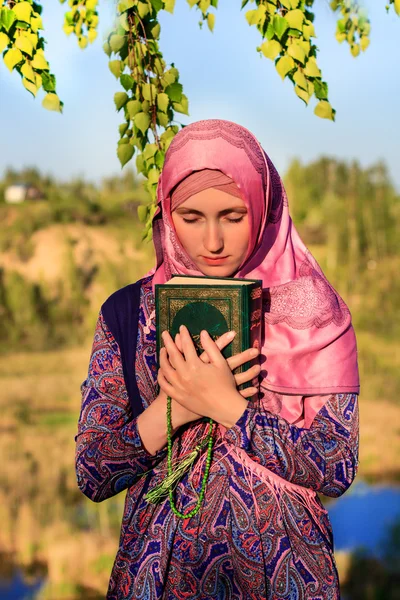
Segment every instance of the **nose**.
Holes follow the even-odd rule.
[[[223,249],[224,245],[223,233],[219,225],[220,224],[210,223],[206,225],[203,243],[206,250],[211,253],[216,253]]]

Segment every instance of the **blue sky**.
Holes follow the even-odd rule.
[[[248,26],[238,0],[219,0],[214,33],[198,27],[199,15],[182,0],[177,0],[175,14],[161,13],[161,47],[167,62],[175,62],[190,105],[190,117],[178,115],[183,123],[209,118],[223,118],[243,124],[256,135],[282,174],[292,158],[298,157],[307,162],[323,154],[345,159],[358,159],[364,167],[382,158],[386,162],[396,187],[400,189],[399,149],[400,119],[399,103],[400,93],[399,61],[400,55],[400,20],[393,11],[385,13],[385,0],[365,1],[372,21],[371,46],[355,60],[346,44],[339,45],[334,38],[335,18],[326,0],[315,0],[317,42],[320,52],[319,63],[330,88],[330,99],[337,112],[336,124],[320,119],[296,97],[289,81],[282,82],[269,59],[260,58],[254,48],[261,42],[257,29]],[[58,92],[65,105],[63,115],[49,112],[41,107],[42,92],[35,100],[23,87],[17,73],[10,74],[1,61],[0,68],[0,175],[6,167],[35,166],[64,180],[79,175],[94,181],[121,171],[116,152],[119,125],[123,119],[115,110],[112,95],[121,88],[108,68],[108,59],[102,49],[102,39],[113,20],[113,1],[101,0],[99,38],[84,51],[79,49],[75,38],[65,36],[62,30],[63,13],[67,6],[53,0],[43,0],[43,18],[48,45],[46,49],[52,72],[56,74]]]

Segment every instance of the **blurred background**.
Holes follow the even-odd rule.
[[[65,105],[63,115],[48,112],[23,89],[19,76],[0,66],[0,403],[1,414],[0,563],[0,595],[1,599],[76,600],[104,598],[117,547],[125,492],[98,505],[85,498],[77,488],[74,467],[74,441],[81,402],[79,386],[86,376],[95,322],[102,302],[115,290],[140,278],[154,263],[152,244],[143,244],[136,209],[146,193],[130,162],[121,172],[115,153],[120,120],[112,98],[118,88],[99,40],[83,51],[62,32],[63,6],[43,0],[43,17],[50,66],[57,77],[57,90]],[[316,27],[323,77],[330,85],[330,99],[337,112],[336,124],[318,119],[294,95],[289,82],[282,83],[269,60],[259,58],[255,50],[260,38],[254,28],[249,28],[239,6],[220,0],[214,33],[199,29],[197,16],[183,1],[177,2],[175,15],[162,15],[161,45],[167,62],[175,62],[190,103],[190,117],[182,117],[182,124],[205,118],[223,118],[243,124],[256,135],[285,179],[292,217],[302,237],[352,311],[358,340],[361,375],[361,428],[359,476],[349,491],[337,500],[324,499],[335,531],[336,556],[345,600],[400,599],[400,322],[397,315],[400,299],[398,235],[400,226],[399,111],[400,81],[398,77],[400,21],[393,12],[386,14],[383,1],[365,2],[372,20],[371,47],[356,59],[334,39],[335,17],[324,0],[316,3]],[[105,34],[113,21],[113,4],[105,0],[100,5],[101,33]]]

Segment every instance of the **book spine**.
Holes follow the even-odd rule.
[[[261,349],[261,333],[262,311],[262,288],[261,283],[255,283],[250,286],[244,286],[243,295],[243,315],[247,317],[247,322],[243,328],[244,334],[242,342],[242,351],[255,347]],[[259,355],[256,358],[245,363],[240,371],[244,372],[259,362]],[[252,386],[251,380],[239,386],[239,389],[244,389]]]

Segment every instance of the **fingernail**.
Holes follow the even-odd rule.
[[[259,354],[259,350],[255,348],[254,347],[251,351],[251,356],[257,356]]]
[[[227,333],[227,339],[230,340],[231,340],[235,337],[236,333],[235,331],[231,331]]]

